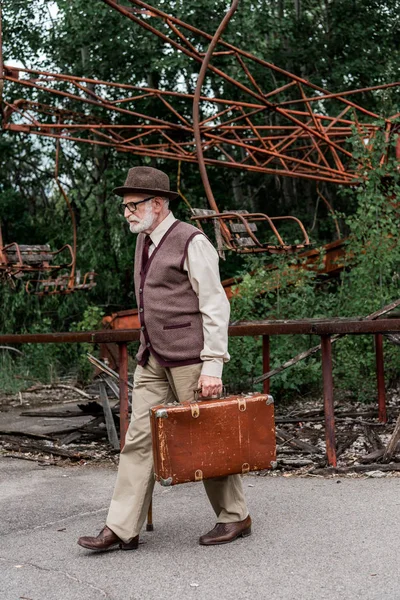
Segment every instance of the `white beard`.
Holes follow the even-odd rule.
[[[153,224],[155,217],[152,211],[152,204],[146,206],[146,211],[145,215],[141,220],[134,218],[134,221],[130,221],[129,226],[131,232],[136,234],[144,231],[150,229]]]

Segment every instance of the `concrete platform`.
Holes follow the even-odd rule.
[[[155,532],[144,532],[139,550],[131,552],[113,551],[92,554],[76,545],[79,535],[98,533],[103,525],[115,478],[115,470],[105,467],[41,467],[36,464],[8,458],[0,458],[0,600],[152,600],[157,599],[238,600],[324,600],[400,600],[400,578],[398,557],[400,489],[400,478],[366,479],[335,479],[266,477],[245,476],[244,483],[254,524],[253,536],[224,546],[210,548],[198,546],[197,537],[214,525],[214,519],[201,484],[193,484],[167,489],[156,486],[154,509]]]

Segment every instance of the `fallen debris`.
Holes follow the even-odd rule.
[[[276,428],[276,434],[277,438],[282,440],[294,448],[300,450],[305,453],[314,454],[321,454],[322,452],[321,448],[319,448],[307,442],[299,440],[294,436],[291,436],[283,430]],[[280,446],[281,449],[284,444]]]
[[[399,413],[394,431],[390,439],[385,452],[382,459],[384,463],[390,462],[396,450],[398,443],[400,439],[400,415]]]
[[[33,452],[37,451],[44,454],[50,454],[56,456],[58,456],[72,460],[80,460],[88,458],[91,456],[84,453],[79,453],[60,448],[51,443],[41,443],[32,441],[22,440],[15,436],[2,436],[2,442],[6,448],[13,450],[29,452]]]
[[[39,392],[45,390],[51,390],[62,389],[74,391],[75,393],[91,400],[92,396],[88,394],[79,388],[68,385],[62,384],[49,384],[47,385],[39,385],[33,386],[25,390],[27,392]]]
[[[358,473],[366,473],[374,471],[374,470],[383,472],[394,471],[400,471],[400,463],[394,464],[388,464],[384,465],[382,464],[360,465],[353,465],[349,467],[330,467],[315,469],[310,470],[310,474],[319,475],[345,474],[353,472]]]
[[[350,400],[347,394],[339,394],[335,406],[336,440],[338,465],[336,469],[327,466],[325,451],[325,433],[323,403],[322,398],[295,398],[291,404],[276,404],[277,466],[273,471],[260,472],[264,476],[308,476],[315,477],[339,475],[377,477],[400,473],[400,411],[400,389],[388,392],[388,420],[386,424],[379,422],[377,405],[368,405]],[[73,385],[65,386],[69,395],[57,394],[49,407],[49,390],[47,386],[34,394],[38,401],[33,410],[24,405],[22,410],[17,395],[10,398],[9,406],[3,401],[0,408],[0,452],[2,456],[40,461],[47,465],[55,464],[97,462],[106,461],[115,464],[119,450],[119,418],[118,387],[116,381],[102,371],[97,380],[84,392],[89,396],[84,404],[79,404],[80,394],[75,395],[75,405],[70,405],[74,389]],[[19,417],[21,421],[21,430],[12,430]],[[1,423],[2,409],[6,420]],[[28,427],[30,420],[36,425]]]
[[[106,425],[107,431],[108,439],[110,443],[113,448],[118,450],[120,446],[119,440],[114,419],[107,395],[104,383],[100,383],[100,396],[102,403]]]

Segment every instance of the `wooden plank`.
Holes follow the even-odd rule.
[[[239,247],[245,247],[254,246],[256,245],[252,238],[248,237],[244,238],[234,238],[232,241]]]
[[[315,475],[321,475],[323,476],[333,474],[344,474],[354,472],[362,473],[366,473],[370,471],[378,471],[385,472],[396,471],[400,471],[400,463],[385,464],[375,463],[376,464],[362,465],[354,465],[347,467],[335,467],[319,468],[310,470],[309,473]]]
[[[234,233],[247,233],[247,229],[245,225],[242,223],[235,223],[229,222],[229,227],[233,234]],[[252,232],[257,231],[257,227],[255,223],[247,223],[248,227]]]
[[[110,443],[114,449],[119,449],[119,445],[120,446],[118,437],[112,412],[110,406],[105,386],[103,382],[99,385],[100,391],[100,397],[103,408],[107,431],[108,438]]]
[[[192,209],[193,216],[212,216],[216,214],[216,211],[209,209],[201,209],[196,208]]]
[[[385,452],[382,459],[385,464],[390,461],[396,451],[398,442],[400,441],[400,414],[397,419],[394,431],[390,439]]]
[[[40,444],[39,442],[22,440],[14,436],[3,436],[1,441],[12,448],[10,449],[22,452],[36,452],[38,451],[45,454],[51,454],[65,458],[69,458],[73,460],[80,460],[86,458],[91,458],[91,456],[86,453],[73,452],[62,449],[54,445],[50,445]]]
[[[276,436],[284,441],[294,448],[296,448],[308,453],[313,454],[321,454],[322,450],[316,446],[302,440],[300,440],[286,432],[280,429],[276,428]]]
[[[25,245],[19,244],[18,246],[21,252],[21,253],[35,251],[41,251],[50,252],[50,245],[46,244],[44,245]]]
[[[21,253],[22,264],[28,264],[30,265],[41,264],[45,262],[48,263],[53,260],[53,256],[48,254],[43,253],[27,254]],[[19,264],[19,258],[17,254],[18,253],[6,251],[7,261],[12,264]]]

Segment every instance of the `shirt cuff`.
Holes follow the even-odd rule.
[[[223,359],[213,359],[211,360],[207,360],[203,361],[201,372],[201,375],[205,375],[215,377],[222,378],[223,364]]]

